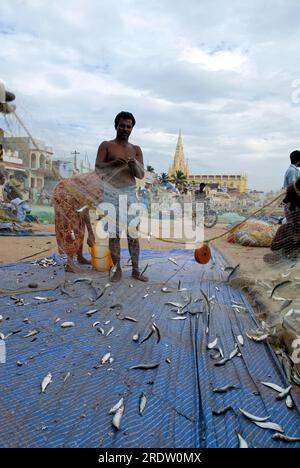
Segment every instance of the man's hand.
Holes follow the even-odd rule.
[[[110,162],[112,166],[119,166],[127,164],[128,162],[127,160],[123,158],[121,158],[111,161]]]
[[[87,243],[89,247],[92,247],[95,243],[95,237],[93,233],[89,233],[87,240]]]

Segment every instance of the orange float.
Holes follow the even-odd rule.
[[[208,244],[207,243],[203,243],[199,248],[195,249],[194,254],[195,261],[200,264],[206,264],[210,261],[211,257],[211,250]]]

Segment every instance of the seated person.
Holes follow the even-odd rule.
[[[289,185],[287,189],[286,195],[283,201],[285,204],[289,204],[289,212],[287,216],[287,222],[280,226],[271,244],[271,250],[276,253],[265,255],[264,260],[268,263],[274,263],[283,258],[292,259],[296,259],[300,252],[300,176],[296,182]]]

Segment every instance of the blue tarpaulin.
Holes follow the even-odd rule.
[[[94,301],[108,281],[108,274],[94,272],[87,266],[80,275],[65,274],[62,265],[42,266],[38,264],[26,263],[0,266],[0,308],[3,319],[0,323],[0,332],[6,336],[6,364],[0,364],[0,447],[173,447],[177,448],[238,447],[238,432],[251,447],[300,447],[299,443],[287,443],[271,438],[274,431],[260,428],[240,413],[239,408],[279,424],[288,436],[299,436],[299,403],[292,391],[295,407],[288,410],[284,400],[276,400],[277,392],[262,385],[262,381],[275,383],[285,388],[288,384],[280,364],[268,343],[250,341],[246,336],[246,332],[257,327],[253,310],[244,294],[226,282],[228,274],[221,269],[226,263],[215,250],[210,264],[201,266],[194,261],[192,252],[186,251],[154,252],[145,250],[142,254],[141,268],[149,265],[146,274],[151,278],[149,283],[137,282],[130,277],[130,269],[127,265],[128,255],[123,251],[124,268],[123,281],[106,289],[102,297]],[[237,344],[240,353],[223,366],[216,366],[212,357],[215,352],[206,346],[216,338],[225,356],[229,356]],[[123,396],[125,409],[118,432],[112,425],[109,411]],[[172,320],[179,316],[167,302],[187,302],[192,299],[184,320]],[[212,301],[209,329],[207,334],[207,306],[201,288]],[[146,342],[140,343],[148,335],[153,321],[159,327],[161,340],[154,333]],[[140,363],[160,364],[155,369],[146,370],[129,368]],[[49,372],[53,380],[42,394],[41,382]],[[139,415],[139,399],[143,392],[147,400],[143,415]],[[230,404],[234,410],[218,416],[212,412]],[[215,393],[214,389],[229,384],[236,387],[225,393]],[[109,352],[115,361],[98,366],[102,357]],[[26,288],[29,278],[38,282],[37,289]],[[78,277],[90,277],[94,282],[73,282]],[[74,321],[75,327],[62,328],[61,323]],[[132,341],[134,333],[139,333],[139,342]],[[244,337],[243,347],[237,339],[237,334]],[[232,308],[233,301],[240,304],[240,309]],[[162,292],[162,287],[170,288],[172,292]],[[33,329],[38,333],[26,337]],[[89,317],[89,310],[98,310]],[[137,322],[124,318],[133,317]],[[172,257],[178,265],[168,259]]]

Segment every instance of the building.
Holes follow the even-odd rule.
[[[3,149],[6,156],[4,159],[11,158],[7,161],[10,165],[19,163],[20,167],[15,166],[15,168],[11,166],[12,169],[17,170],[25,170],[25,178],[24,183],[26,189],[34,189],[41,190],[44,186],[45,178],[49,177],[49,178],[53,177],[52,170],[52,162],[53,150],[43,141],[38,139],[34,139],[35,145],[30,137],[18,137],[4,136],[3,141]],[[19,162],[11,161],[12,155],[18,155]]]
[[[186,177],[189,185],[199,189],[200,182],[206,183],[210,190],[219,190],[231,193],[237,192],[240,193],[244,193],[248,191],[248,180],[247,175],[228,175],[224,174],[220,175],[206,175],[202,174],[196,175],[190,175],[187,161],[185,160],[183,144],[181,133],[180,131],[179,134],[172,165],[170,166],[168,174],[170,178],[175,175],[176,171],[181,171]]]
[[[192,185],[199,186],[201,182],[205,183],[209,188],[226,190],[230,193],[231,192],[235,192],[244,193],[248,191],[248,179],[247,175],[212,175],[206,175],[188,175],[188,183]]]
[[[171,177],[175,175],[177,171],[181,171],[186,177],[189,175],[189,170],[187,161],[185,159],[181,131],[179,133],[175,153],[173,160],[173,162],[169,169],[168,173],[169,177]]]

